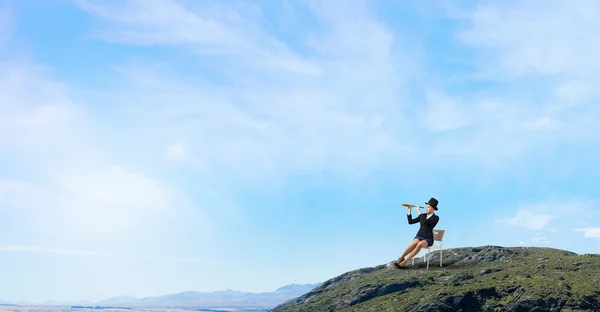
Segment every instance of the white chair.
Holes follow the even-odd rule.
[[[442,245],[445,232],[445,230],[433,230],[434,238],[434,245],[428,247],[424,247],[423,249],[427,249],[427,253],[423,258],[423,262],[427,261],[427,270],[429,267],[430,251],[439,249],[440,251],[440,267],[442,267]],[[435,245],[435,241],[439,241],[440,243],[439,245]],[[414,258],[412,258],[412,263],[414,266]]]

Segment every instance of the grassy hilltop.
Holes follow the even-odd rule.
[[[408,264],[405,269],[397,269],[390,263],[348,272],[327,281],[311,291],[274,308],[270,312],[329,311],[342,312],[361,311],[600,311],[600,255],[594,254],[579,255],[568,251],[535,247],[515,247],[484,246],[448,249],[443,251],[443,267],[439,267],[439,251],[433,253],[428,271],[420,258],[415,259],[415,265]]]

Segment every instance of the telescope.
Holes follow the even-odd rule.
[[[424,208],[426,207],[422,206],[410,204],[403,203],[402,206],[409,207],[409,208],[411,207]]]

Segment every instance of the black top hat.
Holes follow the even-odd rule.
[[[436,211],[438,210],[437,205],[439,203],[438,200],[432,197],[429,201],[424,204],[428,204],[433,207]]]

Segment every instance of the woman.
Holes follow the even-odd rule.
[[[426,204],[426,213],[419,214],[414,220],[412,217],[412,207],[408,207],[408,223],[411,224],[420,223],[420,228],[412,243],[408,247],[399,259],[393,264],[398,268],[402,268],[411,259],[419,253],[422,248],[432,246],[434,237],[433,234],[433,230],[439,221],[439,217],[433,212],[438,210],[438,200],[432,197]]]

